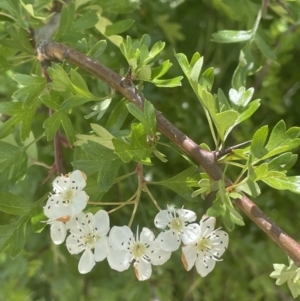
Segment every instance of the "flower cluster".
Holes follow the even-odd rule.
[[[229,241],[227,233],[220,229],[215,229],[216,218],[204,216],[199,223],[195,222],[197,218],[194,212],[183,208],[179,209],[170,208],[160,211],[156,216],[154,222],[156,227],[163,230],[156,238],[153,232],[144,226],[139,234],[138,228],[135,236],[128,226],[113,226],[110,230],[110,222],[108,213],[104,210],[100,210],[95,214],[83,212],[87,204],[88,196],[83,189],[86,185],[86,177],[83,172],[77,170],[65,176],[58,176],[53,183],[54,194],[50,194],[48,201],[44,208],[44,212],[48,219],[47,223],[51,225],[51,238],[55,244],[61,244],[66,240],[67,249],[72,254],[82,253],[78,266],[79,272],[83,274],[90,272],[96,263],[107,258],[110,268],[120,272],[128,269],[132,262],[137,279],[141,281],[149,279],[152,273],[152,265],[161,265],[170,259],[172,252],[178,250],[182,243],[182,261],[186,270],[190,270],[195,265],[198,273],[204,277],[213,270],[216,262],[221,260],[220,258],[226,249]],[[68,231],[70,235],[66,238]]]

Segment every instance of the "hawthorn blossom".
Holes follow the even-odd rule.
[[[111,268],[120,272],[127,270],[132,262],[134,261],[133,265],[137,279],[141,281],[149,279],[152,273],[152,265],[163,265],[170,257],[172,252],[167,252],[160,249],[153,233],[150,229],[144,227],[138,237],[138,232],[135,238],[131,230],[128,226],[115,226],[110,230],[109,239],[111,249],[107,258],[109,264]]]
[[[44,214],[50,219],[46,222],[51,225],[50,231],[52,240],[56,244],[61,244],[65,240],[66,234],[66,228],[65,223],[69,220],[76,214],[82,211],[86,206],[88,199],[87,194],[82,190],[86,185],[86,177],[84,173],[78,170],[76,170],[71,173],[64,176],[58,176],[53,182],[53,186],[54,194],[50,194],[50,196],[44,208]]]
[[[227,248],[229,242],[229,238],[227,233],[219,228],[214,230],[216,221],[215,217],[203,216],[200,222],[200,234],[196,241],[186,246],[182,247],[182,261],[186,270],[188,271],[195,265],[198,273],[203,277],[204,277],[212,271],[215,266],[216,261],[221,261],[220,258]]]
[[[94,216],[91,212],[86,214],[82,212],[73,217],[71,220],[66,223],[67,230],[71,232],[66,241],[67,250],[72,254],[77,254],[83,252],[78,265],[78,269],[81,274],[89,273],[96,263],[103,260],[107,257],[110,248],[107,234],[109,230],[109,217],[107,212],[103,210],[99,210]]]
[[[196,240],[200,233],[200,229],[199,224],[195,223],[190,223],[196,220],[196,214],[192,211],[184,209],[174,209],[168,208],[168,210],[161,210],[156,216],[154,221],[156,228],[166,229],[164,228],[169,227],[169,229],[162,232],[158,235],[157,239],[160,248],[166,251],[172,252],[179,249],[181,241],[185,244],[189,244]]]

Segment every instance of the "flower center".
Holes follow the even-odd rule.
[[[135,259],[140,259],[144,254],[145,256],[146,251],[146,247],[143,243],[137,242],[131,247],[131,250],[132,254]]]
[[[170,228],[176,232],[179,233],[177,232],[181,232],[181,231],[184,226],[184,221],[180,218],[179,217],[172,219],[172,220],[170,224]]]
[[[75,195],[76,192],[73,190],[69,188],[63,192],[63,202],[68,205],[72,203],[72,200]]]
[[[197,251],[200,252],[208,251],[212,249],[212,246],[210,240],[206,238],[200,238],[197,244]]]
[[[84,239],[86,247],[90,249],[93,249],[96,242],[99,238],[99,236],[91,233],[89,233],[85,235]]]

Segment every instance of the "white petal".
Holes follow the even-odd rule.
[[[211,238],[211,242],[213,246],[214,247],[212,251],[215,256],[219,258],[221,257],[227,248],[228,246],[229,241],[229,237],[227,233],[225,231],[221,230],[217,230],[214,232],[215,236]]]
[[[66,232],[66,227],[65,223],[57,221],[54,221],[51,226],[50,232],[52,241],[55,243],[53,244],[58,244],[56,245],[63,243],[66,237],[67,231]]]
[[[165,263],[170,258],[171,254],[171,252],[163,251],[165,250],[160,249],[158,244],[155,240],[154,242],[152,242],[150,246],[147,250],[147,255],[150,259],[151,260],[151,264],[156,265],[161,265]]]
[[[94,218],[92,213],[81,213],[83,214],[78,214],[75,218],[77,222],[77,227],[81,230],[79,230],[82,234],[86,234],[93,233],[93,218]]]
[[[123,226],[121,227],[117,226],[113,226],[110,231],[109,238],[109,242],[112,248],[116,250],[122,250],[127,249],[127,248],[131,243],[135,241],[131,229],[127,226]]]
[[[108,233],[110,225],[110,222],[108,213],[104,210],[99,210],[94,216],[94,225],[96,233],[100,236],[104,236]]]
[[[162,232],[157,236],[156,240],[158,243],[160,248],[165,251],[170,252],[176,251],[180,246],[181,241],[178,235],[171,230],[167,230],[169,231]]]
[[[145,243],[151,243],[149,242],[154,241],[155,237],[152,231],[149,229],[145,227],[141,230],[143,231],[140,233],[139,241]]]
[[[197,271],[200,275],[200,276],[204,277],[212,271],[215,266],[216,262],[215,260],[205,257],[201,256],[201,254],[198,254],[198,258],[196,260],[196,264],[195,264]]]
[[[143,281],[149,279],[152,273],[152,268],[151,264],[143,260],[138,261],[140,262],[135,262],[134,265],[135,272],[136,276],[139,281]]]
[[[205,215],[205,217],[204,215],[200,221],[200,226],[201,236],[206,236],[213,231],[215,227],[216,219],[215,217],[210,217]]]
[[[67,237],[66,244],[68,251],[72,254],[77,254],[81,252],[85,249],[85,246],[84,246],[82,241],[77,237],[71,234]]]
[[[80,223],[84,217],[86,215],[82,212],[73,217],[66,223],[66,227],[68,231],[69,231],[74,235],[80,237],[82,234],[82,232],[80,228]]]
[[[154,223],[157,228],[159,228],[163,229],[169,224],[170,220],[169,216],[170,214],[171,213],[167,210],[161,210],[156,216],[154,220]]]
[[[86,182],[85,175],[84,173],[78,170],[74,170],[69,177],[70,181],[70,187],[75,190],[80,191],[86,186]]]
[[[79,191],[72,199],[72,216],[81,212],[85,208],[87,204],[88,198],[87,193],[86,195],[85,191]]]
[[[121,272],[128,269],[130,265],[132,258],[131,254],[127,251],[123,250],[118,250],[110,249],[109,253],[107,257],[108,262],[110,267],[113,269],[118,271]]]
[[[196,250],[195,245],[189,245],[182,247],[182,261],[186,270],[189,271],[194,265],[197,257],[197,253]]]
[[[95,260],[94,255],[90,249],[86,249],[83,253],[81,257],[78,265],[78,269],[81,274],[85,274],[91,271],[95,264]]]
[[[57,176],[59,177],[56,177],[52,184],[53,184],[53,190],[57,193],[61,192],[67,189],[68,188],[69,180],[67,177],[61,176]]]
[[[57,219],[64,216],[72,216],[71,210],[70,206],[66,206],[62,201],[62,197],[59,195],[51,195],[48,200],[44,208],[44,214],[50,219]]]
[[[110,248],[108,238],[109,237],[103,236],[95,243],[95,247],[94,254],[96,263],[97,262],[104,260],[107,256],[109,252]]]
[[[191,222],[195,221],[197,217],[195,212],[194,212],[190,210],[184,209],[177,209],[176,212],[179,216],[180,217],[185,221]]]
[[[181,236],[182,242],[187,245],[195,241],[199,237],[200,233],[200,228],[199,224],[195,223],[191,224],[190,224],[183,228]]]

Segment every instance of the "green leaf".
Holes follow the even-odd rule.
[[[128,103],[127,106],[129,112],[138,120],[142,123],[145,124],[146,122],[146,120],[144,112],[142,110],[132,103]]]
[[[14,49],[16,49],[30,55],[34,55],[34,50],[29,41],[28,37],[28,33],[25,29],[21,28],[16,29],[15,26],[8,22],[5,22],[5,29],[8,33],[12,39],[12,44],[8,46]]]
[[[156,116],[155,109],[151,102],[147,100],[146,100],[144,104],[144,110],[145,122],[144,126],[145,128],[145,132],[150,134],[155,135],[156,133]]]
[[[114,145],[113,147],[112,139],[115,137],[109,133],[105,128],[97,124],[91,124],[90,123],[91,127],[97,136],[87,135],[77,135],[75,136],[79,139],[76,141],[76,145],[82,145],[83,143],[87,143],[88,140],[90,140],[100,144],[106,148],[114,150]]]
[[[205,90],[210,91],[213,85],[214,79],[214,68],[212,67],[205,70],[205,71],[200,78],[199,83],[200,87]]]
[[[60,25],[57,33],[56,34],[56,39],[58,39],[68,32],[70,29],[74,21],[75,13],[75,7],[74,3],[70,3],[69,5],[65,6],[63,6],[61,12]]]
[[[192,197],[193,189],[192,189],[190,184],[191,178],[195,173],[198,169],[197,167],[193,166],[192,166],[187,169],[173,177],[163,181],[155,182],[151,182],[151,184],[156,185],[161,185],[166,187],[174,191],[186,200],[192,202],[198,201],[197,200],[197,199]]]
[[[23,248],[25,241],[25,233],[26,225],[31,215],[35,212],[36,208],[40,207],[42,203],[46,200],[47,196],[48,195],[44,195],[41,199],[34,203],[32,205],[31,209],[26,212],[26,214],[21,217],[16,221],[7,225],[0,225],[0,252],[4,251],[7,247],[11,257],[14,258],[19,255]]]
[[[286,126],[283,120],[281,120],[276,124],[271,133],[266,148],[269,152],[261,159],[265,159],[278,154],[288,151],[297,147],[300,145],[300,139],[298,138],[300,134],[300,128],[298,127],[293,127],[287,130],[286,131]]]
[[[13,185],[19,181],[26,173],[27,169],[27,164],[28,160],[26,152],[26,148],[22,147],[17,147],[4,141],[0,141],[0,170],[1,176],[2,181],[0,183],[0,187],[4,191],[8,189],[11,184],[8,183],[13,183]]]
[[[50,90],[50,92],[49,94],[45,94],[40,97],[42,101],[47,107],[56,111],[58,111],[60,108],[61,104],[63,101],[63,99],[59,92],[58,92],[54,90]]]
[[[169,60],[165,60],[161,65],[157,67],[152,69],[151,76],[151,80],[155,79],[159,79],[161,77],[171,68],[172,64]]]
[[[56,64],[54,68],[48,68],[49,75],[50,75],[53,81],[49,86],[53,89],[57,91],[63,91],[61,92],[67,91],[72,93],[76,95],[80,95],[88,99],[86,101],[93,100],[99,99],[91,93],[89,91],[87,87],[86,83],[79,73],[72,69],[71,68],[70,75],[70,79],[68,76],[65,70],[58,64]]]
[[[126,99],[122,99],[114,108],[106,124],[106,127],[113,135],[118,133],[125,121],[128,115],[128,111],[126,103],[127,103]]]
[[[26,4],[21,0],[20,1],[20,2],[27,12],[34,18],[42,20],[46,20],[46,18],[42,16],[39,16],[35,14],[34,9],[32,4]]]
[[[24,199],[7,192],[0,192],[0,211],[2,211],[8,214],[19,215],[24,215],[28,213],[32,208],[34,204]]]
[[[245,193],[255,198],[256,197],[261,194],[261,191],[259,186],[254,180],[248,179],[247,182],[240,184],[237,186],[237,190]]]
[[[257,32],[255,34],[254,41],[259,49],[263,54],[263,55],[269,59],[274,62],[277,60],[276,55],[271,49],[260,36]]]
[[[200,57],[198,61],[196,61],[191,70],[190,75],[190,81],[191,81],[193,85],[197,86],[198,84],[199,78],[203,63],[203,57]]]
[[[175,56],[178,62],[186,77],[189,78],[190,74],[190,72],[191,68],[186,56],[182,53],[175,53]],[[197,54],[200,56],[198,53]],[[195,54],[194,55],[195,57]]]
[[[254,92],[254,88],[250,88],[247,90],[245,90],[245,87],[240,87],[238,91],[232,88],[229,92],[229,97],[232,103],[237,107],[238,111],[241,106],[243,108],[247,106],[251,100]]]
[[[115,159],[117,160],[106,161],[101,167],[99,171],[98,176],[99,189],[106,192],[112,187],[114,183],[119,170],[123,162],[119,159]]]
[[[151,67],[149,65],[146,65],[142,66],[139,70],[137,74],[137,79],[143,81],[150,81],[151,75]]]
[[[231,108],[231,107],[223,91],[219,87],[218,91],[217,98],[219,110],[222,112],[223,111],[230,110]]]
[[[99,172],[107,162],[118,160],[118,156],[114,153],[112,149],[109,149],[102,145],[94,141],[89,140],[84,145],[83,143],[82,148],[84,151],[85,156],[78,158],[72,164],[74,168],[84,171],[88,176]]]
[[[209,112],[218,132],[220,138],[223,143],[225,140],[225,134],[235,123],[238,117],[238,113],[236,111],[230,110],[225,111],[218,113],[217,112],[216,106],[216,102],[214,98],[211,93],[207,92],[206,90],[202,90],[201,94],[203,103]]]
[[[152,60],[163,50],[165,46],[165,42],[159,41],[155,43],[152,47],[149,53],[149,55],[147,59],[146,58],[145,63],[149,63]]]
[[[290,169],[297,161],[298,156],[289,152],[281,154],[280,155],[274,158],[270,161],[268,163],[268,168],[269,170],[282,171],[286,171]]]
[[[63,112],[61,111],[57,111],[47,119],[45,121],[43,125],[43,126],[45,130],[45,134],[47,138],[48,141],[53,140],[56,134],[56,133],[60,127],[61,124],[61,120]]]
[[[98,13],[95,11],[89,11],[76,20],[74,24],[72,26],[72,31],[81,31],[94,27],[94,26],[98,21]]]
[[[275,189],[280,190],[287,190],[300,194],[300,176],[296,176],[286,177],[282,176],[280,177],[269,177],[262,179],[263,182]]]
[[[217,195],[217,198],[214,200],[212,205],[206,212],[207,215],[210,216],[218,217],[219,216],[223,216],[225,214],[226,208],[225,204],[222,202],[220,197],[218,193]]]
[[[235,125],[236,125],[244,121],[245,120],[249,119],[252,115],[260,106],[260,101],[259,99],[255,99],[257,100],[253,100],[245,109],[239,111],[239,115]]]
[[[105,50],[107,46],[107,41],[105,40],[100,40],[89,50],[88,55],[92,57],[96,60],[99,60],[101,56]]]
[[[21,252],[24,246],[25,242],[25,233],[27,220],[26,222],[20,223],[13,233],[11,235],[9,238],[9,247],[8,251],[9,251],[11,257],[14,258],[18,256]]]
[[[116,154],[125,162],[128,163],[133,160],[146,164],[151,164],[150,155],[153,152],[147,142],[147,134],[145,131],[143,124],[131,124],[131,141],[126,142],[122,139],[113,139],[113,142],[115,149]]]
[[[105,35],[109,36],[118,34],[122,33],[127,30],[133,25],[135,21],[132,19],[126,19],[117,22],[111,25],[106,26]]]
[[[75,141],[75,134],[72,122],[71,121],[67,114],[63,112],[60,116],[61,116],[61,123],[64,130],[66,134],[68,141],[71,146],[74,145]]]
[[[266,155],[269,152],[264,148],[267,139],[268,133],[268,126],[263,126],[263,127],[257,130],[254,135],[252,139],[250,150],[254,157],[259,159]]]
[[[183,77],[181,76],[179,76],[174,78],[168,79],[156,79],[156,78],[151,81],[154,84],[158,87],[173,88],[173,87],[182,86],[181,81]]]
[[[234,43],[247,41],[251,39],[253,35],[252,31],[251,30],[245,31],[224,30],[223,30],[222,31],[218,31],[217,33],[212,34],[212,41],[219,43]]]
[[[32,211],[31,220],[30,218],[32,230],[35,233],[41,233],[42,231],[47,225],[44,221],[48,218],[46,217],[45,217],[43,208],[42,207],[38,207],[33,210]]]

